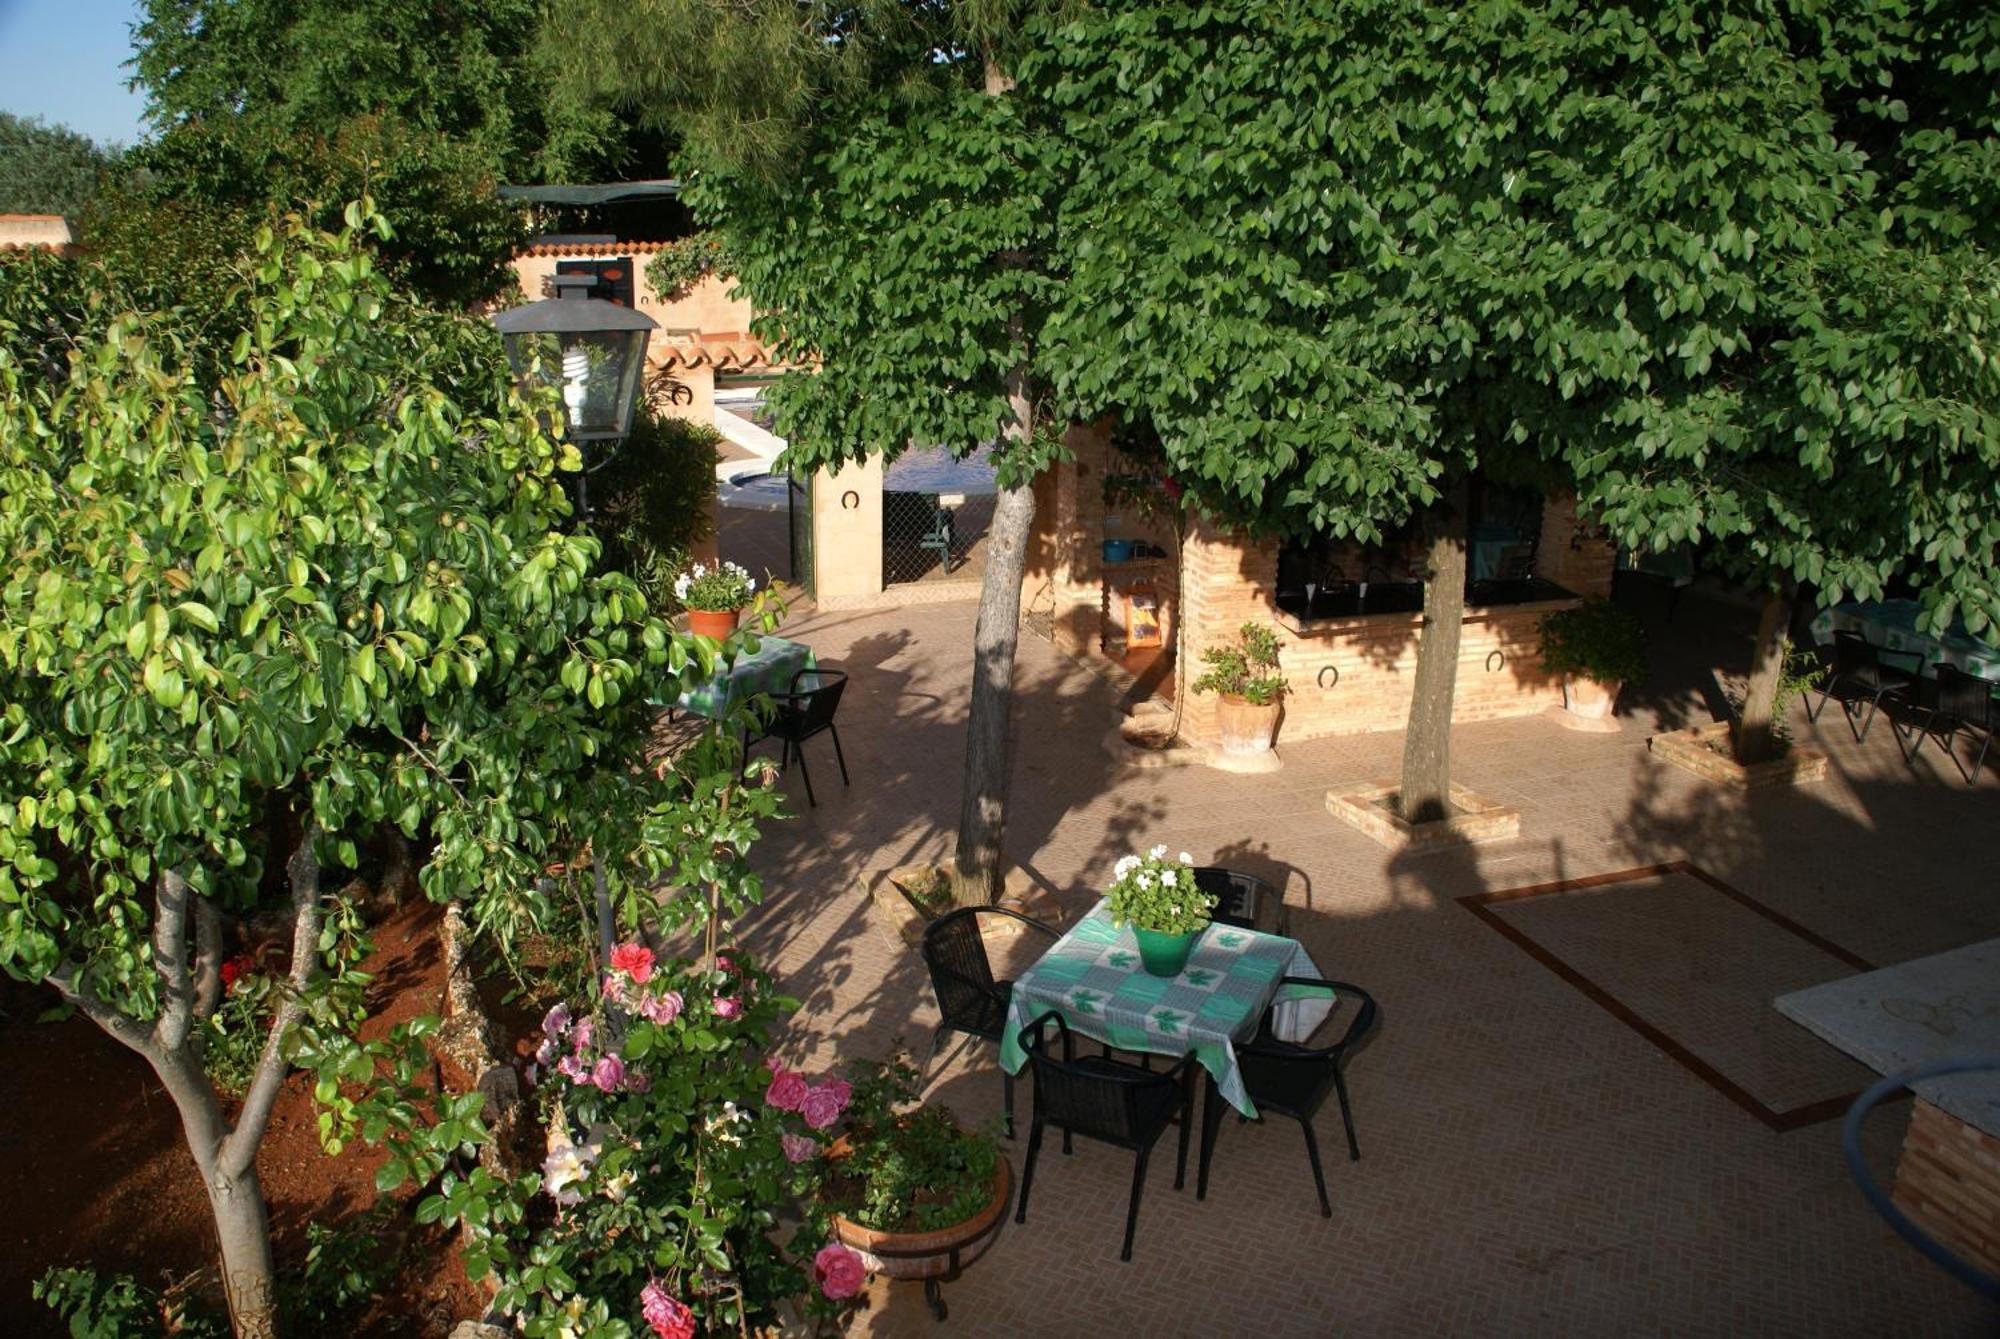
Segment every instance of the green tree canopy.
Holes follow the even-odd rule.
[[[0,111],[0,212],[61,214],[74,221],[98,194],[103,177],[118,162],[119,152],[101,147],[88,137],[60,125],[48,125],[39,120]]]
[[[9,287],[61,277],[44,266],[0,267],[0,536],[12,559],[0,603],[0,969],[51,985],[152,1065],[178,1106],[216,1215],[239,1332],[267,1333],[270,1265],[254,1154],[305,1017],[351,1028],[357,1020],[327,1003],[322,951],[345,971],[319,869],[357,867],[360,843],[386,824],[429,844],[419,882],[431,898],[463,902],[498,942],[567,913],[545,871],[584,863],[634,924],[641,910],[683,923],[747,901],[757,886],[739,856],[776,799],[762,790],[731,797],[729,754],[703,748],[675,769],[647,757],[644,698],[714,672],[717,646],[669,630],[628,576],[600,569],[598,541],[572,526],[560,472],[580,463],[541,426],[559,407],[520,400],[486,323],[424,309],[391,291],[355,230],[323,237],[298,224],[263,235],[241,276],[242,332],[221,357],[191,358],[183,325],[90,299],[65,348],[24,361],[19,314],[44,325],[62,304],[24,300]],[[288,867],[291,974],[243,1109],[226,1120],[193,1039],[220,992],[221,919],[257,910],[278,893],[265,868]],[[710,886],[713,899],[654,900],[660,883]]]

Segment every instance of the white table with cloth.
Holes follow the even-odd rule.
[[[1272,1029],[1282,1040],[1303,1041],[1333,1010],[1332,988],[1279,984],[1283,976],[1322,977],[1304,948],[1291,938],[1211,923],[1195,945],[1182,972],[1169,979],[1145,971],[1132,930],[1115,926],[1103,899],[1012,984],[1009,1025],[1003,1031],[999,1061],[1008,1073],[1019,1072],[1026,1060],[1019,1033],[1051,1009],[1060,1013],[1070,1030],[1121,1050],[1178,1057],[1191,1053],[1214,1078],[1224,1099],[1247,1116],[1257,1115],[1243,1084],[1233,1044],[1253,1037],[1266,1010],[1275,1006]]]

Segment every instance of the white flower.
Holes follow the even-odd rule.
[[[588,1179],[591,1164],[585,1153],[570,1142],[553,1143],[543,1166],[544,1178],[543,1187],[560,1205],[575,1205],[581,1201],[581,1192],[575,1188]]]
[[[1165,844],[1158,844],[1151,848],[1148,854],[1149,858],[1156,860],[1162,859],[1166,856],[1168,849]]]
[[[1161,885],[1166,888],[1175,888],[1178,883],[1177,875],[1170,869],[1161,871],[1159,877]]]
[[[1114,867],[1114,876],[1121,879],[1127,875],[1141,863],[1138,857],[1128,854],[1117,861]]]
[[[1153,885],[1153,876],[1148,872],[1141,871],[1137,877],[1137,884],[1140,889],[1150,889]]]
[[[1193,859],[1189,852],[1184,851],[1179,854],[1179,862],[1184,866],[1191,866],[1193,863]]]

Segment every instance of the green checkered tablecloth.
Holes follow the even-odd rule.
[[[1917,631],[1916,622],[1921,606],[1914,600],[1899,599],[1875,602],[1855,602],[1836,605],[1819,613],[1810,626],[1815,642],[1831,643],[1835,631],[1854,631],[1892,656],[1906,657],[1911,662],[1903,667],[1922,672],[1941,660],[1977,677],[2000,683],[2000,649],[1956,630],[1939,635]]]
[[[789,692],[796,672],[816,667],[816,660],[810,646],[770,635],[759,638],[756,651],[738,655],[726,671],[684,693],[673,703],[677,708],[712,719],[722,719],[732,707],[760,693],[779,695]]]
[[[1131,929],[1115,927],[1102,900],[1014,983],[1010,1000],[1011,1024],[1003,1031],[1000,1060],[1007,1073],[1019,1072],[1027,1057],[1019,1042],[1019,1031],[1052,1008],[1060,1012],[1071,1030],[1122,1050],[1180,1056],[1191,1053],[1214,1076],[1225,1099],[1247,1116],[1257,1115],[1243,1087],[1233,1043],[1253,1036],[1262,1016],[1278,995],[1282,976],[1321,976],[1302,946],[1290,939],[1223,925],[1211,925],[1197,942],[1181,975],[1170,979],[1146,973]],[[1332,1011],[1332,990],[1285,986],[1273,1028],[1283,1039],[1302,1040]]]

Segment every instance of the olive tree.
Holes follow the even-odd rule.
[[[329,875],[360,864],[357,843],[385,821],[430,845],[419,883],[431,898],[466,902],[474,921],[503,936],[549,914],[545,867],[583,862],[631,918],[660,878],[728,885],[718,897],[740,900],[742,827],[771,806],[755,796],[730,809],[729,776],[693,778],[643,764],[644,695],[713,669],[716,647],[654,621],[630,578],[598,570],[596,540],[570,526],[560,471],[578,462],[542,428],[553,406],[517,398],[490,329],[405,303],[381,280],[359,228],[381,222],[351,207],[345,234],[263,233],[243,277],[244,329],[226,358],[194,361],[171,320],[93,308],[59,369],[23,362],[8,328],[0,328],[0,538],[12,559],[0,596],[0,965],[18,978],[45,983],[150,1065],[174,1102],[214,1213],[230,1307],[239,1334],[273,1333],[272,1262],[256,1153],[292,1061],[315,1063],[325,1101],[370,1073],[369,1053],[340,1047],[359,1019],[332,987],[353,980]],[[217,1007],[228,920],[273,908],[284,922],[285,983],[250,1085],[232,1119],[203,1068],[200,1022]],[[469,1110],[452,1109],[446,1143],[478,1137]]]

